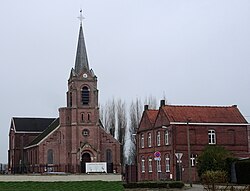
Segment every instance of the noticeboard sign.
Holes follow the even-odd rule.
[[[97,173],[95,172],[103,173],[107,173],[107,163],[105,162],[92,162],[90,163],[86,163],[86,173],[90,173],[92,172]]]

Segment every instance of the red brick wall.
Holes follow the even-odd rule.
[[[137,145],[138,157],[138,180],[141,181],[146,180],[150,180],[169,179],[171,173],[174,179],[176,179],[176,165],[178,165],[177,160],[175,153],[182,153],[183,155],[181,159],[182,178],[183,182],[188,180],[188,174],[187,131],[187,125],[180,125],[172,126],[168,127],[169,133],[169,145],[164,145],[164,133],[165,129],[159,128],[158,125],[166,123],[159,120],[157,122],[157,126],[151,130],[141,131],[139,130],[137,137],[137,143],[141,142],[140,138],[140,134],[144,133],[144,148],[140,148],[140,144]],[[199,126],[189,126],[191,154],[199,155],[208,143],[208,130],[211,129],[215,130],[216,134],[216,145],[220,145],[231,151],[236,156],[244,156],[244,154],[248,152],[248,145],[247,130],[246,126]],[[150,155],[154,159],[153,153],[156,151],[161,151],[161,166],[162,172],[157,175],[156,170],[156,161],[152,159],[153,172],[148,172],[148,159]],[[165,172],[165,167],[166,163],[165,158],[165,154],[170,154],[170,173]],[[199,180],[195,167],[191,167],[191,176],[193,181]],[[156,137],[157,131],[161,131],[161,146],[156,146]],[[152,136],[152,147],[148,148],[147,139],[148,132],[151,132]],[[143,174],[141,171],[141,162],[142,156],[145,160],[145,171]],[[229,130],[234,130],[234,134],[232,137],[232,132]],[[232,143],[232,139],[234,140]]]

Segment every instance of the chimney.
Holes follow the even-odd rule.
[[[237,105],[232,105],[232,107],[236,107],[237,109]]]
[[[148,110],[149,106],[150,105],[144,105],[144,111]]]
[[[161,100],[160,103],[160,107],[165,106],[165,100]]]

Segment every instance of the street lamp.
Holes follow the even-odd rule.
[[[190,187],[192,187],[192,183],[191,172],[191,163],[190,158],[191,154],[190,147],[190,138],[189,129],[189,125],[190,119],[188,119],[187,122],[187,139],[188,153],[188,182],[190,183]]]

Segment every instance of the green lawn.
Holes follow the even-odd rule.
[[[86,181],[78,182],[74,181],[76,182],[0,182],[0,191],[122,191],[124,190],[121,182],[115,182],[95,181]]]

